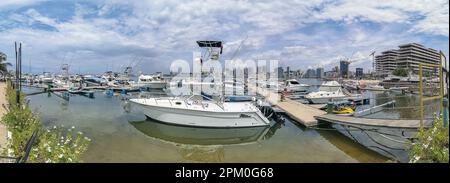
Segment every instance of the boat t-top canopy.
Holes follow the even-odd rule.
[[[222,41],[214,41],[205,40],[201,41],[197,41],[197,45],[198,44],[200,48],[207,48],[207,52],[205,53],[205,57],[208,52],[210,54],[206,57],[210,57],[213,60],[218,60],[220,55],[221,55],[223,50],[223,46]],[[208,60],[207,58],[206,60]]]
[[[222,48],[222,42],[220,41],[197,41],[197,43],[199,46],[200,47],[213,47]]]

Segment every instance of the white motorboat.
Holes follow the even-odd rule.
[[[114,85],[114,81],[116,76],[116,74],[111,71],[109,71],[105,72],[104,74],[102,74],[100,78],[101,78],[101,84],[104,84],[109,86]]]
[[[342,85],[340,84],[336,81],[329,81],[327,82],[326,82],[320,85],[319,90],[320,91],[326,91],[331,92],[339,90],[337,89],[342,89]]]
[[[130,99],[130,102],[135,104],[148,117],[155,120],[166,123],[184,126],[203,127],[228,128],[235,127],[249,127],[266,126],[270,124],[270,122],[252,102],[220,102],[212,100],[194,100],[194,95],[187,98],[174,97],[174,98],[167,97],[159,98],[144,98]]]
[[[338,82],[334,81],[330,81],[325,83],[320,86],[319,91],[310,93],[305,96],[305,100],[306,98],[310,103],[319,104],[327,103],[327,102],[336,100],[340,100],[348,96],[343,92],[342,87]]]
[[[43,74],[39,76],[39,82],[42,83],[52,83],[53,81],[53,77],[49,74],[51,73],[44,72]]]
[[[310,86],[306,84],[300,84],[297,80],[293,79],[288,79],[290,80],[286,80],[285,85],[285,89],[289,92],[304,92],[308,91]]]
[[[138,78],[138,81],[135,83],[131,83],[131,86],[134,87],[144,88],[151,89],[161,89],[166,88],[167,83],[166,82],[160,75],[145,75],[141,74]]]

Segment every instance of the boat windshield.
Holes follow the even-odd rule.
[[[296,81],[289,81],[290,84],[297,85],[300,83]]]

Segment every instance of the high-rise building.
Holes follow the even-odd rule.
[[[349,73],[349,66],[350,62],[349,61],[341,60],[340,63],[340,73],[339,71],[340,77],[345,78],[347,78]]]
[[[277,74],[279,79],[284,78],[284,69],[282,67],[278,67],[277,70]]]
[[[375,57],[375,67],[377,74],[383,76],[391,74],[395,69],[400,68],[408,70],[414,74],[418,74],[419,68],[419,63],[434,64],[439,64],[439,52],[431,48],[425,48],[423,45],[415,43],[410,43],[408,44],[400,45],[398,50],[388,50],[383,52]],[[424,67],[424,72],[435,72],[434,69]]]
[[[375,56],[375,68],[377,75],[388,75],[392,73],[397,67],[397,63],[396,61],[398,57],[398,50],[388,50],[383,52],[379,55]]]
[[[356,68],[355,76],[358,78],[362,78],[363,76],[363,68]]]
[[[290,67],[288,66],[286,70],[286,79],[290,79]]]
[[[324,69],[321,67],[320,67],[316,69],[316,77],[319,78],[324,78]]]
[[[306,72],[306,73],[305,77],[308,78],[315,78],[316,76],[316,71],[313,69],[308,69]]]

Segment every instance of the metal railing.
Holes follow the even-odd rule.
[[[440,51],[440,57],[439,64],[434,64],[420,63],[419,66],[419,83],[420,113],[420,130],[423,130],[424,122],[424,102],[431,100],[440,99],[440,109],[442,115],[444,108],[443,103],[444,105],[444,87],[443,74],[442,57],[444,57],[445,59],[445,64],[446,62],[446,58],[442,51]],[[428,97],[424,97],[424,93],[423,89],[424,85],[423,76],[423,72],[424,68],[428,68],[433,69],[438,68],[439,70],[439,84],[440,86],[439,95],[435,96]]]
[[[35,142],[38,137],[38,133],[39,129],[38,129],[34,131],[31,136],[28,140],[24,148],[24,152],[23,156],[16,157],[6,156],[0,156],[0,160],[3,159],[7,160],[6,161],[6,162],[25,163],[27,162],[31,151],[33,146]],[[8,161],[9,160],[11,161]]]

